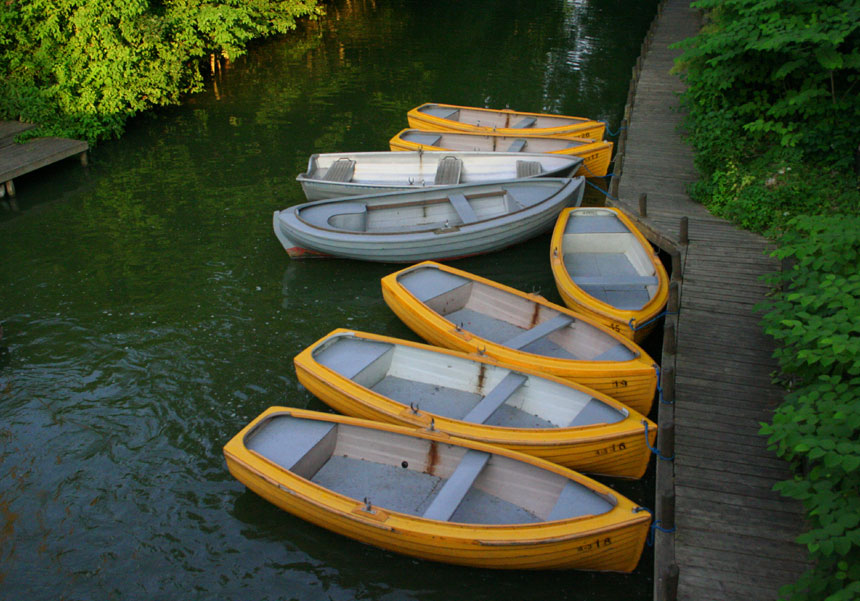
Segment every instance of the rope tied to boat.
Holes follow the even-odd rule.
[[[656,364],[653,365],[657,375],[657,385],[656,385],[658,396],[659,402],[665,404],[669,405],[673,405],[675,401],[669,401],[665,400],[663,395],[662,378],[662,373],[659,366]]]
[[[585,183],[590,186],[602,193],[609,199],[614,201],[618,201],[618,198],[616,198],[610,194],[605,190],[596,185],[588,179],[586,178]]]
[[[613,132],[610,127],[608,121],[599,121],[604,124],[607,133],[610,137],[614,137],[618,135],[622,130],[626,130],[627,128],[625,125],[620,125],[617,131]]]
[[[661,520],[655,519],[652,523],[649,532],[647,543],[649,547],[653,547],[655,536],[655,531],[659,530],[660,532],[667,533],[673,533],[676,531],[676,527],[668,528],[661,526]]]
[[[640,324],[635,324],[635,318],[631,318],[628,322],[628,325],[634,332],[646,327],[657,320],[664,317],[668,315],[676,315],[678,312],[673,312],[666,310],[649,319],[645,321]]]
[[[649,428],[647,420],[644,419],[640,422],[644,425],[644,431],[645,441],[648,448],[653,453],[658,457],[663,460],[670,461],[674,461],[674,454],[669,457],[664,456],[656,447],[652,447],[649,441]]]

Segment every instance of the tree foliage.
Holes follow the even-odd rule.
[[[152,106],[176,103],[181,95],[201,89],[200,60],[212,54],[232,59],[242,54],[249,40],[291,30],[299,17],[319,15],[317,0],[10,0],[0,3],[0,74],[5,82],[0,91],[0,117],[41,123],[40,135],[63,135],[86,138],[91,141],[120,134],[127,118]]]

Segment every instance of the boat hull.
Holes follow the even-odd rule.
[[[602,177],[606,175],[611,161],[613,146],[613,142],[581,138],[570,139],[539,136],[508,136],[500,134],[488,134],[465,132],[443,132],[428,130],[404,129],[389,140],[391,151],[441,151],[450,150],[469,151],[505,151],[516,145],[522,145],[522,151],[578,156],[584,160],[575,175],[587,177]]]
[[[537,295],[531,295],[446,265],[425,262],[383,277],[381,283],[384,300],[396,315],[418,335],[432,344],[468,353],[483,353],[507,365],[542,372],[578,383],[608,395],[644,415],[648,415],[652,406],[657,384],[657,365],[645,352],[629,339],[599,324],[591,318],[554,304]],[[398,278],[409,271],[426,265],[458,275],[532,303],[538,312],[543,308],[556,314],[561,313],[597,329],[631,351],[635,358],[627,361],[579,360],[554,357],[518,350],[473,333],[453,323],[429,307],[398,282]]]
[[[575,383],[524,370],[510,371],[491,359],[375,334],[340,329],[332,332],[307,348],[294,358],[296,372],[302,385],[336,411],[355,417],[413,427],[429,427],[431,418],[437,430],[462,438],[495,445],[542,458],[575,470],[600,475],[637,479],[645,473],[652,454],[649,447],[656,443],[657,426],[645,417],[607,396]],[[412,410],[410,406],[342,374],[316,359],[317,350],[344,338],[390,347],[396,352],[403,352],[412,368],[421,375],[432,374],[436,390],[453,381],[457,391],[470,390],[485,394],[488,380],[498,377],[497,371],[526,377],[525,390],[540,389],[547,395],[567,391],[569,405],[593,398],[627,417],[616,422],[573,427],[531,428],[469,422],[424,409]],[[417,398],[417,392],[401,393],[411,399]],[[541,403],[527,398],[521,403]]]
[[[490,134],[496,133],[508,136],[538,136],[568,138],[584,138],[602,141],[605,131],[605,123],[585,118],[550,114],[491,109],[434,103],[428,103],[411,109],[406,115],[410,127],[416,129]],[[447,111],[456,111],[463,121],[447,118],[437,113]],[[534,125],[526,128],[514,127],[522,119],[534,119]]]
[[[541,178],[537,180],[521,180],[503,183],[438,187],[433,189],[360,196],[298,205],[273,213],[273,226],[276,236],[289,255],[295,259],[324,256],[393,263],[415,262],[430,259],[452,259],[496,251],[519,243],[551,229],[561,210],[581,204],[584,190],[584,178]],[[543,199],[532,205],[508,212],[504,209],[473,222],[462,223],[450,203],[440,203],[449,195],[462,195],[463,199],[476,198],[476,202],[487,201],[492,194],[501,199],[505,190],[510,194],[520,191],[538,191]],[[302,216],[309,211],[336,212],[338,207],[357,207],[343,210],[364,211],[364,215],[377,214],[386,210],[398,214],[403,223],[402,232],[396,225],[385,231],[353,231],[332,226],[327,222],[313,223]],[[428,218],[430,211],[439,211],[438,217]],[[414,217],[403,216],[408,211],[415,213]],[[418,227],[419,220],[424,220],[425,225]]]
[[[429,151],[403,152],[382,151],[376,152],[334,153],[313,154],[309,157],[307,170],[296,177],[308,201],[351,196],[423,189],[456,184],[478,184],[529,177],[571,177],[582,164],[582,157],[570,155],[550,155],[543,153],[521,153],[458,151]],[[450,174],[457,181],[439,180],[440,165],[447,159],[459,160],[462,168],[457,175]],[[330,179],[329,170],[340,159],[353,162],[352,171],[340,174],[337,179]],[[522,163],[537,164],[539,169],[522,174]]]
[[[568,569],[631,572],[638,564],[650,524],[650,514],[639,510],[633,503],[602,485],[567,469],[536,458],[473,442],[459,440],[443,434],[402,428],[345,417],[274,406],[254,420],[225,445],[224,454],[229,472],[253,492],[280,508],[302,519],[354,540],[421,559],[490,569]],[[277,465],[244,446],[245,435],[263,420],[279,414],[376,429],[443,444],[449,444],[503,456],[527,463],[582,483],[616,500],[617,505],[608,514],[530,524],[490,525],[438,521],[373,507],[368,511],[364,502],[338,494]]]
[[[573,310],[586,314],[606,326],[638,343],[644,340],[657,324],[657,318],[666,305],[668,298],[668,275],[659,258],[648,241],[627,216],[614,207],[590,208],[582,214],[563,210],[555,225],[551,241],[550,258],[551,269],[559,294],[566,306]],[[634,263],[638,263],[642,272],[654,276],[656,280],[653,293],[644,305],[637,308],[623,308],[597,298],[575,283],[566,264],[566,257],[574,253],[570,247],[566,248],[570,220],[586,213],[597,217],[612,216],[626,229],[626,233],[618,232],[625,241],[626,248],[620,244],[614,247],[610,241],[615,233],[597,233],[589,235],[600,237],[600,244],[605,245],[603,256],[612,255],[618,257],[629,255],[634,260],[625,262],[631,270]],[[597,246],[583,241],[582,246],[592,252]]]

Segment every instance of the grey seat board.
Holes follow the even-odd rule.
[[[463,419],[466,421],[474,423],[485,423],[505,402],[515,392],[525,383],[527,377],[521,374],[514,372],[509,372]]]
[[[419,300],[424,302],[442,294],[449,292],[459,287],[470,283],[469,279],[435,268],[429,267],[412,270],[398,277],[398,282],[408,290]]]
[[[446,119],[454,120],[458,120],[459,114],[459,109],[455,109],[448,107],[441,107],[434,105],[419,108],[419,112],[421,112],[433,116]]]
[[[536,121],[536,117],[524,117],[510,127],[519,129],[524,128],[529,128],[535,125]]]
[[[527,143],[527,140],[520,138],[522,139],[517,139],[513,141],[507,150],[509,152],[523,152]]]
[[[539,175],[542,171],[542,165],[537,161],[532,161],[518,160],[516,163],[516,168],[517,178],[521,178]]]
[[[351,180],[353,176],[355,164],[354,160],[343,158],[335,160],[322,176],[321,179],[328,181],[347,182]]]
[[[632,351],[622,344],[619,343],[600,354],[592,358],[593,361],[628,361],[632,359],[636,356]]]
[[[568,481],[562,491],[547,520],[550,521],[586,515],[601,515],[613,509],[613,504],[606,499],[574,481]]]
[[[544,321],[504,342],[505,345],[511,348],[520,349],[556,331],[569,325],[574,321],[572,317],[563,314],[559,314],[552,318]]]
[[[654,276],[612,274],[608,275],[590,276],[583,275],[572,278],[575,283],[581,287],[588,286],[600,286],[616,290],[640,290],[649,285],[657,285],[659,282],[658,277]]]
[[[360,202],[349,202],[338,201],[334,202],[325,202],[318,204],[311,204],[298,210],[298,216],[303,220],[312,224],[324,227],[332,227],[330,221],[333,216],[350,214],[361,215],[366,214],[367,208],[365,204]]]
[[[393,347],[390,343],[359,339],[345,336],[341,336],[311,353],[313,358],[319,363],[337,372],[348,379],[352,379],[366,367]]]
[[[450,313],[445,316],[450,322],[482,338],[501,343],[524,330],[508,322],[468,308],[464,308]]]
[[[638,277],[639,273],[624,253],[618,252],[566,252],[564,256],[564,264],[571,277],[599,276],[604,277],[614,277],[625,276]]]
[[[600,300],[620,310],[638,310],[645,306],[650,300],[650,296],[645,288],[623,290],[616,286],[581,286],[584,291],[591,296]]]
[[[422,517],[435,520],[448,521],[461,503],[477,477],[486,465],[490,458],[490,454],[470,449],[465,452],[458,465],[440,490],[433,499],[430,505],[424,513]]]
[[[550,421],[516,407],[507,404],[503,404],[483,423],[490,426],[496,426],[516,428],[556,428],[560,425]]]
[[[612,424],[623,420],[625,416],[620,412],[614,408],[596,399],[591,399],[575,417],[568,426],[571,427],[603,423]]]
[[[463,223],[466,224],[477,222],[478,218],[467,198],[462,194],[455,194],[457,193],[448,195],[448,198]]]
[[[447,185],[451,185],[460,183],[462,168],[462,160],[458,158],[450,156],[440,158],[435,175],[434,183],[438,185],[442,184]]]
[[[246,447],[288,470],[292,470],[298,462],[328,434],[335,428],[335,424],[322,421],[295,418],[290,416],[282,415],[272,417],[264,422],[248,435],[245,440]]]
[[[566,349],[553,342],[547,338],[542,338],[523,347],[519,350],[530,353],[548,357],[576,360],[578,357]]]
[[[578,215],[574,212],[574,216],[568,222],[565,229],[565,234],[602,233],[628,233],[629,229],[625,226],[623,222],[614,215]]]
[[[441,134],[433,134],[421,132],[408,132],[402,136],[404,140],[427,146],[436,146],[441,138]]]

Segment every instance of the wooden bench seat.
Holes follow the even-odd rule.
[[[464,224],[474,223],[479,220],[467,198],[462,194],[452,194],[447,197]]]
[[[524,117],[516,123],[511,126],[513,128],[520,129],[529,128],[535,125],[536,121],[536,117]]]
[[[568,325],[573,322],[573,318],[563,314],[559,314],[553,318],[540,323],[530,329],[526,330],[510,339],[504,342],[505,346],[515,349],[521,349],[546,336]]]
[[[434,180],[434,183],[438,185],[451,185],[460,183],[462,168],[462,160],[452,156],[448,156],[441,159],[438,164]]]
[[[447,480],[423,514],[424,518],[443,521],[449,520],[465,497],[475,480],[486,465],[490,457],[489,453],[469,449],[463,456],[455,470]]]
[[[523,384],[528,377],[512,372],[504,377],[462,420],[472,423],[485,423],[499,407],[507,401]]]
[[[537,161],[524,161],[518,160],[516,163],[516,177],[519,178],[529,177],[539,175],[542,171],[541,164]]]
[[[354,173],[355,161],[346,158],[342,158],[335,161],[326,171],[322,176],[321,179],[326,181],[347,182],[351,180]]]
[[[516,139],[510,146],[507,151],[510,152],[522,152],[526,145],[527,141],[524,139]]]

